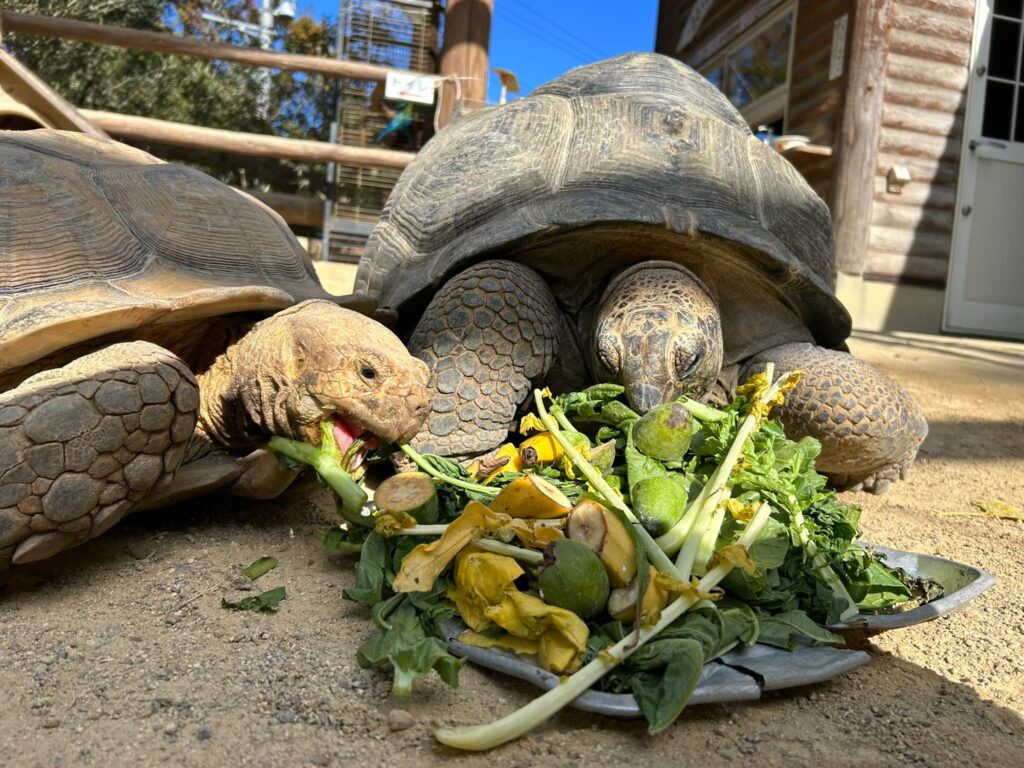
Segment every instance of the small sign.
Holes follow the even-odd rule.
[[[833,34],[831,44],[831,48],[828,79],[831,81],[843,75],[846,42],[848,23],[848,15],[845,14],[835,20],[833,28]]]
[[[435,77],[392,71],[387,71],[385,85],[385,98],[430,105],[434,103],[436,78]]]

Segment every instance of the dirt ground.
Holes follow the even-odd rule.
[[[411,701],[390,701],[386,676],[357,667],[354,650],[372,628],[364,610],[341,599],[341,589],[353,582],[350,560],[329,560],[311,534],[333,519],[323,492],[297,489],[281,500],[259,503],[213,498],[131,518],[94,542],[45,563],[0,575],[0,763],[10,766],[414,766],[447,763],[468,766],[682,765],[745,764],[761,766],[1019,766],[1024,764],[1024,524],[1002,520],[937,516],[940,511],[968,511],[972,500],[991,499],[1024,506],[1024,346],[921,336],[896,338],[862,334],[852,341],[855,353],[881,366],[911,390],[925,409],[931,429],[912,478],[879,497],[849,495],[862,505],[865,540],[976,564],[997,575],[998,584],[958,614],[877,637],[867,644],[872,663],[829,683],[768,694],[758,702],[689,708],[667,732],[649,738],[642,724],[567,711],[525,738],[485,755],[460,756],[434,744],[432,726],[489,720],[528,702],[535,689],[468,666],[457,690],[434,678],[417,685]],[[224,611],[219,601],[246,595],[239,569],[263,554],[279,557],[280,566],[257,583],[263,589],[284,584],[289,596],[273,616]]]

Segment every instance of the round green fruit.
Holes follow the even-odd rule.
[[[688,499],[688,495],[683,485],[671,477],[651,477],[640,481],[630,491],[630,502],[636,517],[652,537],[660,537],[676,524],[684,512]]]
[[[580,543],[567,539],[562,539],[550,544],[545,551],[545,558],[540,568],[539,585],[542,599],[548,604],[571,611],[585,620],[595,617],[603,611],[608,599],[610,588],[608,575],[601,560],[591,549]]]
[[[646,455],[659,461],[680,461],[689,447],[694,429],[693,417],[688,409],[680,403],[668,403],[657,407],[649,411],[640,418],[633,427],[632,436],[636,448]]]

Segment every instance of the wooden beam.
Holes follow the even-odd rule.
[[[78,110],[85,118],[111,135],[138,140],[250,156],[272,157],[311,163],[335,162],[346,165],[398,168],[404,168],[415,158],[415,153],[372,148],[361,148],[316,141],[286,138],[203,127],[188,124],[95,110]]]
[[[315,228],[320,229],[323,224],[324,203],[322,199],[285,193],[271,192],[265,192],[249,189],[242,191],[263,203],[279,214],[289,225]]]
[[[463,106],[471,110],[485,106],[489,71],[489,60],[488,55],[491,23],[493,12],[493,0],[448,0],[445,10],[445,26],[443,46],[440,57],[440,75],[445,78],[438,107],[439,114],[438,123],[441,127],[448,123],[455,108],[457,90],[461,92]],[[458,88],[452,83],[452,78],[458,78]]]
[[[231,61],[253,66],[271,67],[282,70],[311,72],[334,77],[376,81],[384,81],[387,71],[401,71],[375,65],[316,56],[265,51],[258,48],[206,41],[165,33],[147,31],[61,18],[2,11],[0,15],[0,28],[7,32],[67,39],[102,45],[110,45],[147,51],[183,55],[198,58]]]
[[[58,129],[78,131],[95,138],[107,138],[106,134],[91,124],[68,102],[59,95],[34,73],[5,51],[0,48],[0,86],[12,99],[25,105],[45,119],[51,126]]]
[[[842,116],[835,145],[835,170],[832,203],[836,269],[856,276],[863,273],[867,255],[868,229],[873,198],[873,188],[884,97],[888,39],[893,0],[862,0],[854,5],[850,36],[847,47],[849,54]]]

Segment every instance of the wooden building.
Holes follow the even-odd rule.
[[[720,87],[758,133],[787,156],[832,208],[839,293],[861,328],[975,334],[1024,339],[1024,8],[1024,0],[661,0],[655,49],[693,66]]]

